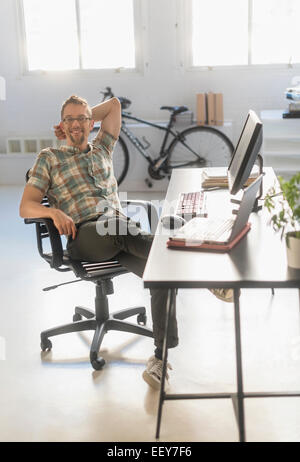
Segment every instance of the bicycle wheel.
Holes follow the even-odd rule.
[[[116,178],[118,185],[120,186],[126,175],[129,167],[129,154],[128,149],[125,142],[124,141],[120,136],[115,146],[113,153],[113,164],[114,174]]]
[[[212,127],[204,126],[194,126],[182,131],[179,135],[179,139],[174,139],[168,149],[169,155],[168,154],[167,166],[169,169],[178,168],[221,167],[228,167],[234,148],[232,143],[228,137],[220,131]]]

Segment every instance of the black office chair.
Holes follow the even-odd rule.
[[[60,272],[73,271],[79,279],[92,282],[96,285],[95,312],[80,306],[76,306],[72,323],[67,324],[43,331],[41,335],[41,347],[42,351],[51,350],[52,344],[49,338],[61,334],[91,330],[95,331],[90,350],[90,362],[95,370],[100,370],[106,362],[102,357],[97,356],[105,333],[110,330],[128,332],[153,338],[153,331],[145,327],[146,321],[146,314],[145,307],[137,307],[125,309],[109,315],[108,296],[114,292],[112,278],[128,272],[116,259],[97,263],[75,261],[68,254],[67,250],[63,248],[63,244],[60,234],[50,218],[32,218],[24,220],[26,224],[35,224],[38,250],[42,258],[53,268]],[[122,201],[122,207],[132,204],[144,207],[147,212],[150,228],[154,229],[158,219],[156,209],[149,201]],[[44,251],[44,241],[47,237],[52,248],[50,253]],[[123,320],[137,314],[137,325]],[[45,197],[41,203],[48,207],[48,201]],[[50,287],[43,290],[55,288],[62,284]],[[87,318],[82,321],[82,317]]]

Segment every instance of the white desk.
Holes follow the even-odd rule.
[[[169,294],[166,324],[166,332],[168,324],[169,314],[176,303],[176,288],[215,288],[229,287],[234,288],[234,301],[237,385],[237,393],[201,394],[188,395],[184,394],[165,394],[164,387],[167,360],[166,333],[164,342],[163,377],[161,387],[157,424],[156,437],[159,438],[163,401],[177,399],[221,399],[228,398],[232,400],[239,429],[239,435],[240,441],[245,441],[244,398],[279,396],[300,396],[300,392],[289,392],[275,393],[267,392],[245,393],[243,389],[241,338],[239,304],[239,289],[244,288],[283,288],[300,287],[300,270],[291,269],[287,265],[285,245],[268,224],[269,216],[265,209],[255,214],[250,214],[251,230],[234,249],[225,254],[173,249],[166,248],[167,234],[162,234],[162,224],[158,226],[143,277],[145,288],[169,288]],[[193,191],[198,190],[201,183],[201,169],[182,169],[173,171],[162,213],[167,213],[169,209],[169,204],[174,203],[180,191]],[[224,201],[228,201],[228,190],[210,192],[213,202],[219,203],[219,211],[223,208]],[[264,178],[264,193],[277,180],[271,168],[265,168],[266,174]]]

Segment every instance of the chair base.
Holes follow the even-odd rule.
[[[101,318],[87,308],[79,306],[75,308],[75,313],[73,317],[73,323],[67,324],[46,330],[41,333],[41,349],[44,351],[51,350],[52,344],[48,337],[50,337],[67,333],[78,332],[89,330],[95,331],[90,350],[90,361],[92,366],[95,370],[99,370],[104,366],[105,361],[102,357],[98,357],[98,355],[104,335],[110,330],[126,332],[154,338],[153,333],[151,329],[144,327],[146,323],[146,312],[145,307],[137,307],[125,309],[106,316]],[[138,324],[131,323],[123,320],[136,314]],[[88,319],[82,320],[83,317]]]

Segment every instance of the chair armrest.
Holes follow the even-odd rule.
[[[58,269],[63,263],[63,248],[60,234],[54,224],[52,219],[48,218],[25,218],[24,220],[25,224],[36,224],[36,232],[37,242],[39,253],[43,259],[45,259],[49,263],[52,268]],[[43,239],[49,238],[52,253],[50,255],[44,252],[43,245]]]
[[[126,207],[131,204],[142,207],[146,210],[151,233],[154,234],[157,226],[158,224],[158,215],[157,211],[155,207],[150,201],[136,200],[122,200],[120,205]]]

